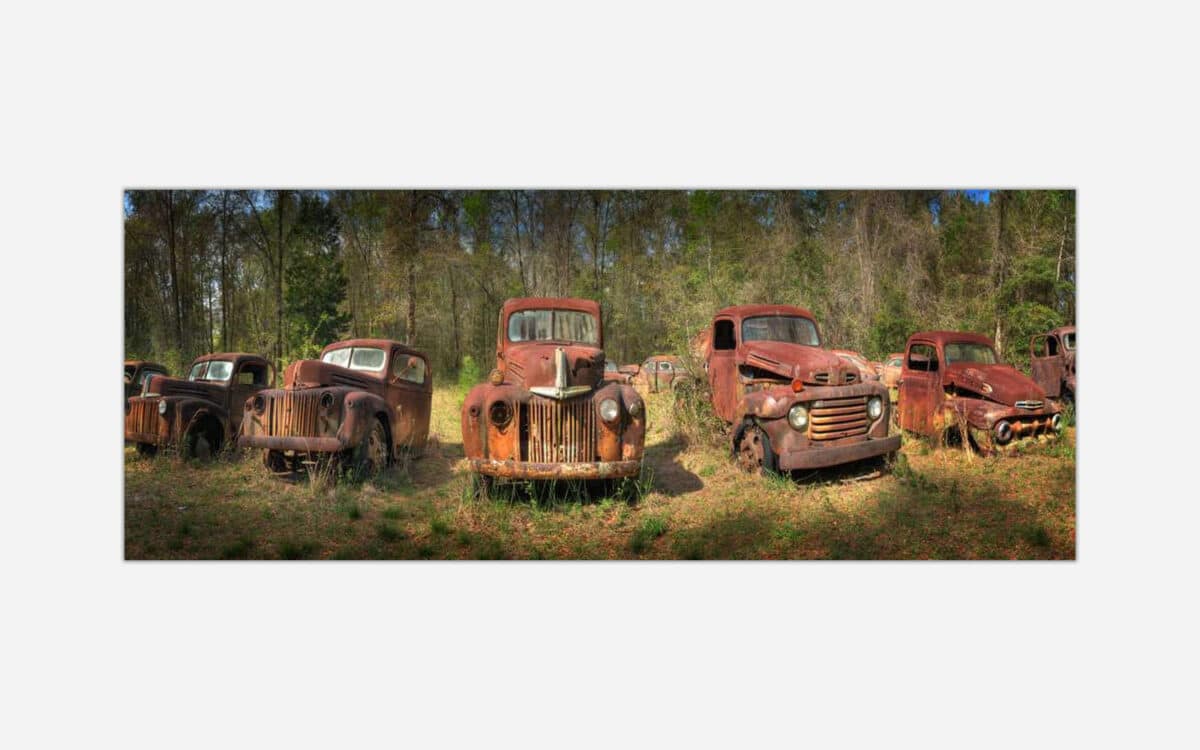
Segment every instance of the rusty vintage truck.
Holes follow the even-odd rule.
[[[428,439],[432,394],[432,376],[426,355],[398,342],[384,339],[362,338],[342,341],[326,346],[318,360],[299,360],[286,367],[283,388],[264,391],[245,401],[239,445],[262,450],[264,463],[270,471],[281,474],[333,459],[366,475],[379,471],[403,452],[419,456]]]
[[[697,336],[692,343],[704,357],[715,413],[732,426],[732,451],[741,469],[766,473],[835,466],[894,453],[900,447],[900,435],[888,436],[889,406],[886,389],[876,381],[863,382],[859,369],[822,347],[817,324],[809,310],[785,305],[744,305],[725,308],[715,315],[707,336]]]
[[[160,364],[142,360],[125,360],[124,365],[124,397],[127,401],[131,397],[142,393],[146,383],[153,375],[169,376],[169,369]]]
[[[650,356],[641,365],[637,374],[632,381],[635,386],[650,392],[671,391],[683,382],[693,379],[682,359],[675,355],[664,354]]]
[[[242,404],[246,398],[271,386],[274,379],[274,370],[268,360],[258,354],[236,353],[214,353],[199,357],[193,362],[185,379],[156,375],[149,378],[141,395],[127,398],[125,412],[125,439],[135,444],[139,453],[153,455],[160,447],[175,446],[185,457],[205,459],[215,455],[237,435],[242,417]]]
[[[646,422],[645,405],[633,386],[604,378],[605,366],[604,340],[600,306],[595,301],[567,298],[517,298],[504,302],[499,316],[496,363],[486,382],[475,386],[466,396],[461,415],[464,450],[470,467],[485,488],[494,478],[543,480],[558,479],[611,480],[637,476],[641,470]]]
[[[1031,363],[1031,377],[1045,391],[1048,398],[1071,402],[1075,401],[1076,373],[1076,326],[1063,326],[1032,338],[1030,347]]]
[[[1048,401],[1045,392],[1031,379],[1010,365],[1001,363],[990,338],[979,334],[949,331],[928,331],[911,334],[906,346],[899,385],[899,422],[902,429],[950,442],[969,440],[971,445],[984,454],[993,453],[1021,438],[1057,435],[1063,427],[1059,407]]]

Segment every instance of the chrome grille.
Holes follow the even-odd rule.
[[[522,431],[525,437],[526,443],[523,453],[528,461],[542,463],[591,462],[596,460],[597,448],[597,438],[594,407],[590,399],[578,399],[565,402],[534,397],[522,410],[522,417],[526,422],[527,429]]]
[[[275,437],[314,436],[318,434],[318,419],[320,391],[286,391],[268,400],[269,408],[268,434]]]
[[[1038,409],[1043,407],[1043,401],[1039,400],[1022,400],[1014,403],[1017,408],[1032,409]]]
[[[818,400],[811,403],[809,411],[809,439],[815,441],[838,439],[866,434],[870,422],[867,412],[867,396],[862,396]]]

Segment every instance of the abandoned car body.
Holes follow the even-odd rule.
[[[1076,326],[1063,326],[1032,338],[1030,350],[1032,379],[1046,392],[1047,397],[1071,402],[1075,401],[1076,371]]]
[[[634,385],[645,389],[650,392],[656,392],[672,389],[682,382],[691,378],[681,358],[674,355],[655,355],[646,359],[640,367],[637,377],[633,381]]]
[[[715,413],[732,426],[732,449],[741,469],[766,473],[827,467],[894,453],[900,447],[900,435],[888,436],[889,406],[886,389],[876,381],[864,382],[857,368],[821,347],[817,324],[811,313],[801,308],[782,305],[742,305],[719,310],[711,325],[711,335],[705,337],[706,365]]]
[[[124,398],[127,399],[143,392],[146,381],[155,375],[169,376],[169,371],[165,366],[153,362],[138,360],[126,360],[124,364]]]
[[[461,414],[464,451],[470,467],[486,483],[490,478],[612,480],[639,475],[644,445],[646,416],[644,403],[632,386],[604,378],[605,360],[601,309],[595,301],[566,298],[519,298],[505,301],[499,317],[496,366],[485,383],[475,386],[466,397]]]
[[[322,459],[336,458],[349,460],[354,468],[368,474],[382,469],[403,451],[419,456],[428,439],[432,394],[432,377],[426,355],[393,340],[362,338],[341,341],[325,347],[318,360],[299,360],[286,367],[283,388],[264,391],[245,401],[240,445],[263,450],[264,463],[273,472],[282,473]]]
[[[873,363],[867,360],[861,353],[852,350],[836,349],[832,349],[832,353],[857,368],[860,374],[861,380],[879,380],[879,372],[878,363]]]
[[[636,365],[619,366],[616,362],[606,360],[604,370],[604,379],[624,384],[631,384],[638,373],[638,369]]]
[[[238,432],[242,417],[242,404],[248,397],[269,387],[274,380],[274,371],[270,363],[261,355],[241,353],[215,353],[199,357],[191,364],[186,379],[155,375],[149,379],[142,394],[126,401],[125,439],[136,444],[139,453],[152,454],[160,447],[177,446],[186,457],[207,458],[221,450]]]
[[[983,453],[990,453],[1021,438],[1058,434],[1063,427],[1059,407],[1046,399],[1046,394],[1035,382],[1012,366],[1000,362],[990,338],[979,334],[947,331],[930,331],[913,334],[907,342],[899,388],[900,428],[931,437],[968,439]]]

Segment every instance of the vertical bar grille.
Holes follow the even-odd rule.
[[[268,426],[268,434],[277,437],[291,437],[314,436],[318,434],[318,414],[320,393],[315,391],[285,391],[281,395],[269,400],[270,416]]]
[[[867,396],[862,396],[820,400],[812,403],[810,411],[809,439],[815,441],[838,439],[866,434],[870,423],[867,413]]]
[[[157,434],[158,406],[158,401],[137,400],[132,402],[129,416],[131,432],[143,434]]]
[[[595,426],[595,411],[590,399],[582,399],[566,402],[534,397],[523,411],[528,420],[527,441],[525,453],[528,461],[540,463],[591,462],[597,459],[597,436]]]

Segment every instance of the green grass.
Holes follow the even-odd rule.
[[[681,442],[672,419],[674,405],[668,393],[649,397],[648,458],[642,476],[626,483],[625,491],[599,497],[565,483],[555,489],[518,482],[481,500],[473,497],[470,475],[464,471],[458,412],[462,400],[456,389],[438,388],[434,395],[432,442],[425,456],[364,481],[321,477],[315,482],[278,480],[265,472],[256,453],[205,464],[181,461],[169,455],[147,460],[125,451],[125,554],[128,559],[570,559],[574,558],[733,559],[1032,559],[1075,557],[1075,477],[1074,428],[1068,428],[1060,441],[1045,441],[1022,449],[1020,456],[985,458],[908,439],[888,472],[876,480],[846,483],[831,475],[762,478],[740,474],[722,443]]]

